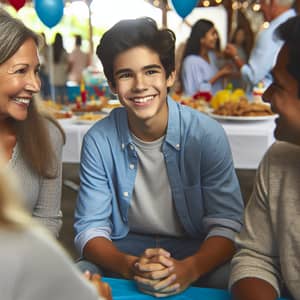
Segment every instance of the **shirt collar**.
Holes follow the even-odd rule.
[[[169,144],[177,150],[180,150],[180,105],[174,101],[171,97],[167,96],[168,112],[168,122],[166,135],[165,142]],[[122,149],[125,149],[128,145],[133,144],[133,142],[128,125],[128,120],[126,108],[122,108],[113,111],[118,125],[117,124]]]

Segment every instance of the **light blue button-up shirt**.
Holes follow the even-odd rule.
[[[214,94],[223,88],[223,78],[219,79],[213,84],[210,83],[209,80],[214,77],[219,70],[217,59],[215,52],[211,51],[208,53],[210,62],[208,62],[199,55],[189,55],[183,60],[182,65],[181,73],[183,89],[185,95],[192,96],[200,91],[205,91],[210,92]]]
[[[248,84],[247,89],[248,94],[252,92],[252,87],[262,81],[264,82],[264,87],[267,88],[272,82],[272,77],[271,73],[270,73],[276,62],[277,57],[280,50],[283,45],[283,41],[276,37],[275,33],[276,29],[279,25],[283,23],[290,18],[296,15],[295,11],[292,8],[271,21],[268,28],[264,30],[259,33],[254,47],[252,51],[249,59],[248,64],[243,65],[240,71],[243,79]]]
[[[243,211],[243,203],[237,178],[234,169],[230,148],[225,134],[221,125],[211,118],[188,107],[178,104],[168,97],[168,125],[166,135],[162,147],[173,198],[179,219],[188,236],[200,239],[218,235],[233,239],[235,234],[241,227]],[[75,215],[75,245],[81,253],[86,243],[91,239],[97,237],[104,237],[108,239],[119,239],[125,237],[129,231],[127,214],[133,192],[138,163],[138,159],[128,126],[127,112],[125,108],[119,108],[113,110],[108,117],[96,123],[87,133],[84,138],[81,158],[80,173],[80,186]]]

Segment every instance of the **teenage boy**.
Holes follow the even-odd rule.
[[[97,49],[97,54],[103,65],[104,71],[112,91],[117,94],[124,107],[113,110],[109,116],[93,126],[85,136],[82,151],[80,175],[81,183],[75,217],[76,245],[85,260],[79,263],[81,269],[94,270],[95,265],[108,272],[117,273],[125,278],[134,279],[143,292],[159,296],[165,296],[180,292],[199,279],[201,285],[225,288],[227,284],[229,262],[234,252],[233,238],[240,229],[243,211],[243,204],[228,142],[225,133],[217,122],[194,110],[174,102],[167,94],[175,79],[175,63],[174,58],[175,34],[167,29],[159,30],[155,22],[149,18],[121,21],[104,34]]]
[[[237,241],[239,250],[231,262],[233,266],[230,283],[235,299],[244,300],[275,300],[281,294],[291,299],[300,300],[300,283],[299,279],[300,269],[300,149],[300,44],[300,16],[288,20],[278,28],[278,33],[284,45],[280,52],[275,66],[272,73],[274,80],[273,84],[267,89],[263,96],[264,100],[270,102],[273,111],[280,115],[276,120],[275,136],[277,140],[284,141],[275,143],[265,155],[259,167],[252,197],[249,201],[245,214],[245,227],[241,232]]]

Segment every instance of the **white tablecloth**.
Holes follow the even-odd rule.
[[[273,135],[275,124],[274,120],[270,120],[266,121],[246,122],[243,123],[239,122],[221,122],[224,129],[227,134],[229,141],[233,157],[234,164],[236,169],[257,169],[258,165],[266,151],[270,146],[274,143],[275,139]]]
[[[275,140],[273,134],[275,124],[273,120],[266,121],[246,122],[221,122],[222,125],[228,137],[233,157],[235,168],[240,169],[256,169],[265,152]],[[92,125],[75,124],[73,119],[64,119],[59,121],[66,134],[66,143],[63,150],[63,162],[72,163],[79,163],[80,159],[80,151],[83,137],[86,132]]]
[[[59,122],[62,127],[63,128],[66,135],[66,142],[63,149],[63,157],[62,155],[63,162],[72,163],[79,163],[80,161],[80,154],[82,143],[83,138],[85,134],[91,126],[90,124],[86,125],[87,124],[76,124],[73,119],[63,119],[59,120]]]

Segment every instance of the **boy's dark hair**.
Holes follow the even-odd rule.
[[[289,61],[287,67],[288,72],[297,80],[298,84],[298,96],[300,99],[300,16],[296,16],[289,19],[278,27],[276,32],[279,38],[284,41],[285,44],[288,48],[288,57]]]
[[[115,87],[113,68],[114,61],[117,55],[129,49],[139,46],[145,46],[158,54],[161,62],[165,70],[167,79],[175,69],[175,42],[176,38],[174,33],[168,29],[158,29],[156,22],[150,18],[147,17],[135,19],[123,20],[114,25],[111,29],[106,32],[101,39],[99,45],[97,46],[96,53],[102,64],[103,65],[104,73],[108,80]]]

